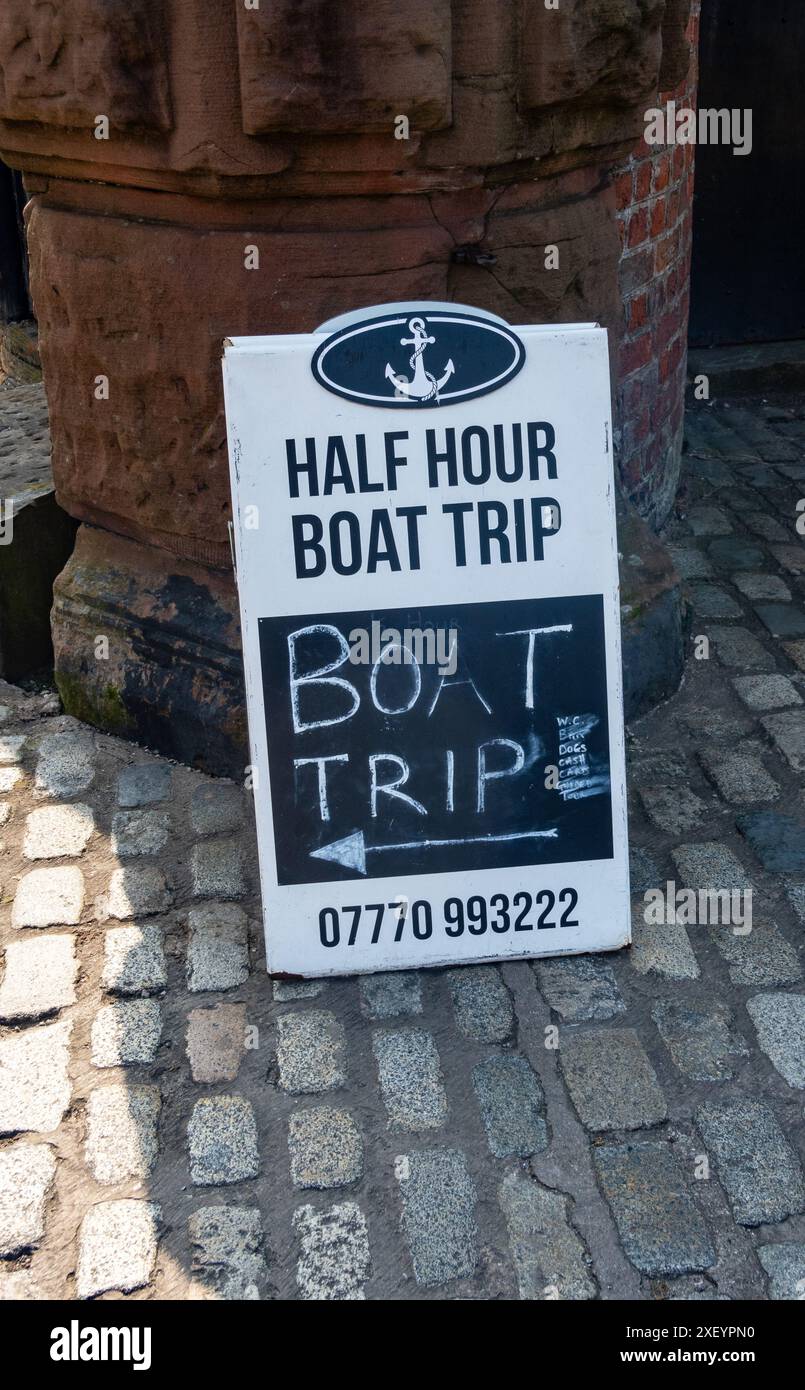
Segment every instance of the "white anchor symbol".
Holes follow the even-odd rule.
[[[386,364],[385,377],[393,383],[396,393],[423,403],[435,398],[438,404],[440,391],[456,370],[451,358],[447,362],[442,376],[439,380],[425,368],[422,360],[426,347],[435,343],[435,337],[427,335],[424,319],[417,317],[409,320],[409,329],[413,337],[400,339],[401,345],[411,345],[415,348],[409,360],[409,365],[413,372],[412,380],[394,372],[390,364]]]

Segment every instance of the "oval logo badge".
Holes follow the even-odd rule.
[[[328,337],[315,353],[311,365],[314,376],[324,388],[340,396],[364,405],[418,409],[454,404],[495,391],[512,379],[525,363],[525,346],[509,328],[495,321],[455,311],[423,309],[416,309],[372,319],[344,328]]]

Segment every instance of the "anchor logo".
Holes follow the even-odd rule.
[[[439,403],[439,393],[456,370],[452,358],[447,361],[442,376],[438,379],[424,367],[423,358],[426,348],[436,342],[435,336],[427,334],[424,318],[414,317],[409,320],[408,327],[413,337],[406,337],[399,339],[402,346],[412,346],[414,350],[409,359],[409,366],[414,375],[411,380],[404,376],[395,372],[388,362],[385,368],[385,376],[394,386],[395,392],[423,404],[433,400]]]
[[[501,319],[476,314],[464,307],[415,302],[382,306],[348,315],[341,327],[317,343],[310,364],[314,377],[322,388],[358,405],[399,410],[445,409],[499,389],[516,376],[525,363],[525,344]],[[396,371],[397,359],[403,364],[407,356],[410,370]]]

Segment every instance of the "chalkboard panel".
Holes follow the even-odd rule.
[[[259,626],[278,882],[294,884],[612,858],[613,851],[603,599],[593,595],[260,619]]]

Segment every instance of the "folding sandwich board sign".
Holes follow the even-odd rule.
[[[224,368],[235,543],[269,972],[316,976],[616,949],[629,941],[629,899],[617,556],[606,331],[592,325],[510,327],[495,316],[459,305],[423,302],[374,306],[332,322],[315,334],[227,339]]]

